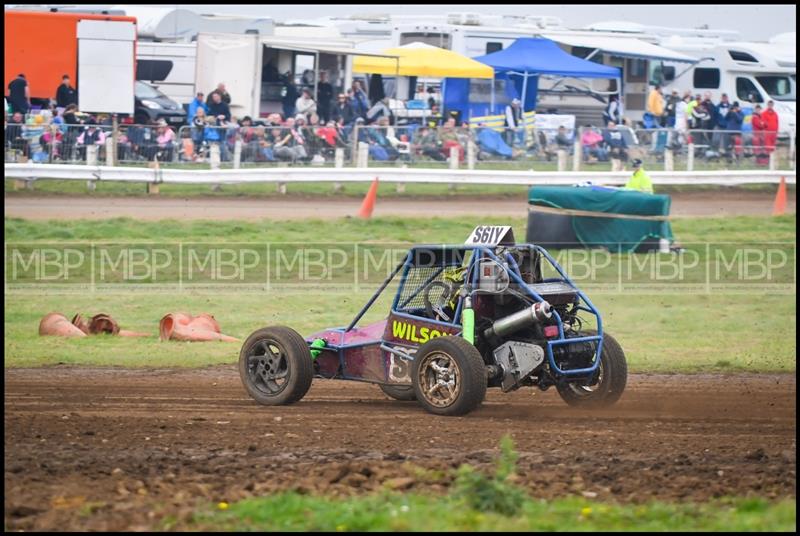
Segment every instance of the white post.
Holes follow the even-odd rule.
[[[91,144],[86,147],[86,161],[87,165],[97,165],[97,145]]]
[[[666,149],[664,153],[664,171],[674,171],[674,157],[672,149]]]
[[[336,168],[340,168],[344,167],[344,148],[335,148],[335,156],[334,160]],[[333,187],[334,192],[340,192],[342,189],[342,184],[336,180]]]
[[[456,147],[451,147],[449,151],[449,169],[458,169],[459,165],[459,161],[458,150]]]
[[[87,190],[90,191],[95,191],[96,189],[96,180],[87,180]]]
[[[694,158],[695,150],[694,143],[689,143],[687,149],[688,149],[687,160],[687,171],[693,171],[694,165]]]
[[[114,166],[114,140],[111,136],[105,139],[105,146],[106,152],[105,156],[106,166]]]
[[[218,170],[220,167],[220,149],[219,144],[213,142],[210,146],[210,168],[213,170]]]
[[[772,170],[777,170],[778,168],[778,149],[776,146],[773,151],[770,153],[769,162],[769,169]]]
[[[471,140],[469,140],[467,146],[467,161],[468,169],[472,170],[475,169],[476,159],[476,147],[475,143]]]
[[[614,172],[621,171],[622,166],[621,164],[621,160],[617,158],[612,158],[611,161],[612,166],[611,167],[611,171]]]
[[[567,165],[567,152],[562,149],[557,149],[557,168],[559,172],[566,171]]]
[[[368,167],[368,158],[369,154],[368,153],[369,145],[364,142],[359,142],[358,147],[358,152],[357,167],[364,168]]]
[[[233,169],[239,169],[241,164],[242,142],[240,139],[237,139],[234,146]]]
[[[580,171],[580,167],[582,160],[582,142],[581,144],[582,127],[575,130],[575,136],[573,154],[573,160],[572,171]]]

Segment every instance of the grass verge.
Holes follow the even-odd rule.
[[[788,499],[771,503],[759,498],[729,498],[703,503],[678,503],[650,502],[642,504],[619,504],[598,502],[576,497],[567,497],[550,501],[536,500],[515,484],[517,455],[510,437],[502,438],[496,469],[492,475],[486,475],[465,464],[460,467],[452,490],[447,496],[428,496],[385,492],[369,496],[342,499],[301,495],[292,492],[244,500],[230,505],[224,502],[198,512],[183,526],[176,527],[175,519],[165,519],[163,527],[205,531],[403,531],[426,532],[463,531],[776,531],[794,531],[796,523],[796,502]]]
[[[176,221],[140,222],[130,219],[45,222],[5,219],[6,271],[4,363],[6,367],[39,366],[58,364],[140,367],[193,367],[236,362],[240,345],[233,343],[161,343],[156,339],[158,320],[171,311],[213,312],[225,333],[244,339],[254,330],[270,324],[290,325],[303,334],[349,322],[376,289],[386,272],[361,280],[357,288],[352,285],[354,270],[345,268],[338,282],[345,286],[276,286],[266,291],[264,286],[242,289],[207,279],[200,288],[151,290],[149,281],[135,288],[111,284],[112,291],[53,291],[45,282],[28,291],[8,291],[10,273],[9,243],[76,245],[82,241],[115,242],[155,241],[160,244],[197,241],[214,242],[230,247],[235,242],[257,243],[292,242],[302,245],[308,243],[389,241],[403,243],[460,243],[477,222],[467,218],[439,219],[382,218],[368,221],[344,219],[333,222],[310,220],[299,222],[180,222]],[[725,284],[742,280],[739,262],[724,274],[720,288],[695,292],[680,281],[661,284],[646,292],[615,288],[614,267],[661,259],[658,255],[608,255],[613,265],[599,272],[596,278],[578,282],[604,316],[604,327],[622,343],[632,372],[796,371],[796,320],[794,250],[796,217],[774,218],[751,217],[684,219],[672,223],[675,236],[695,253],[698,270],[686,272],[702,284],[702,275],[712,260],[703,249],[706,243],[760,244],[766,240],[781,243],[789,261],[773,275],[772,283],[788,285],[789,292],[761,291],[747,287],[731,292]],[[124,329],[153,333],[152,339],[130,339],[99,336],[90,338],[58,340],[36,335],[41,316],[52,311],[89,316],[103,311],[115,317]],[[365,323],[385,316],[392,296],[386,292],[365,317]],[[524,220],[491,218],[483,224],[513,224],[517,237],[525,237]],[[564,266],[574,277],[580,265]],[[636,277],[650,277],[648,264]]]

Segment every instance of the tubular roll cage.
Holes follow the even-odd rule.
[[[597,326],[597,335],[565,339],[562,318],[555,309],[550,309],[558,326],[558,338],[547,340],[546,353],[551,371],[558,377],[582,378],[592,376],[599,367],[602,349],[603,331],[601,316],[590,300],[570,279],[561,267],[544,248],[533,244],[517,244],[510,246],[498,246],[504,248],[527,248],[538,253],[549,262],[561,277],[544,279],[541,283],[562,282],[567,284],[576,291],[579,298],[577,309],[595,315]],[[351,331],[396,276],[402,271],[400,285],[391,307],[391,314],[401,318],[416,319],[420,317],[398,310],[416,296],[447,267],[460,266],[446,260],[432,265],[439,269],[430,276],[401,304],[400,298],[407,281],[409,271],[414,267],[418,252],[437,252],[458,251],[464,253],[473,251],[468,264],[466,274],[471,275],[470,288],[470,299],[480,291],[476,290],[479,272],[476,267],[481,260],[487,258],[502,264],[502,259],[495,254],[490,247],[479,245],[461,245],[444,245],[416,246],[410,249],[405,258],[384,281],[347,327],[335,329],[344,339],[344,333]],[[594,362],[591,366],[577,369],[561,369],[555,361],[553,347],[582,342],[597,342]],[[544,298],[522,279],[520,269],[516,261],[509,251],[504,251],[504,258],[509,268],[507,272],[511,281],[519,285],[526,294],[537,302],[544,302]],[[425,322],[462,330],[460,321],[464,298],[459,294],[453,322],[445,322],[424,317]],[[364,346],[375,343],[333,344],[329,342],[324,350],[337,352],[341,363],[344,364],[344,350]]]

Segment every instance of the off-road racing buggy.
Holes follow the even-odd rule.
[[[327,329],[304,338],[291,328],[281,326],[261,328],[249,336],[240,351],[239,372],[248,393],[262,405],[284,405],[299,401],[309,390],[313,377],[371,382],[379,385],[386,395],[399,400],[416,400],[429,412],[441,415],[463,415],[481,405],[488,387],[499,387],[504,393],[529,385],[545,390],[553,386],[570,406],[599,407],[614,404],[622,394],[627,380],[626,360],[621,346],[605,332],[599,312],[544,249],[532,244],[515,244],[511,227],[478,225],[464,245],[430,245],[413,247],[347,327]],[[397,275],[401,278],[387,319],[361,327],[355,326]],[[543,268],[557,277],[544,277]]]

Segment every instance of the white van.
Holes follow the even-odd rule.
[[[666,61],[655,67],[651,77],[652,81],[661,81],[666,95],[676,88],[681,96],[685,90],[691,90],[692,94],[712,92],[714,102],[718,102],[722,93],[726,93],[731,101],[749,102],[752,97],[753,102],[765,104],[768,100],[773,100],[779,117],[779,132],[782,137],[796,129],[796,48],[785,43],[721,42],[713,44],[693,43],[685,38],[671,37],[661,41],[662,46],[693,55],[700,60],[689,68]]]

